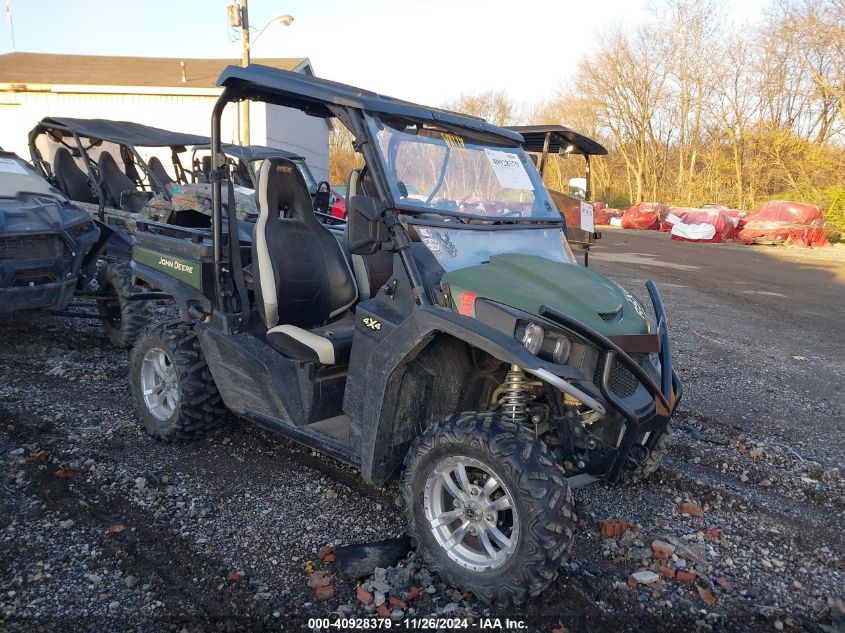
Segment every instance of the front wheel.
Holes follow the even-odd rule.
[[[504,421],[495,415],[470,412],[454,416],[428,429],[416,440],[406,457],[401,489],[410,536],[422,558],[452,586],[470,592],[484,602],[520,603],[528,596],[535,596],[555,580],[561,563],[571,544],[574,525],[571,495],[563,468],[555,463],[545,443],[515,424]]]
[[[223,403],[203,356],[198,340],[191,325],[182,323],[156,325],[145,332],[132,350],[130,357],[130,386],[135,409],[146,432],[155,438],[168,441],[194,439],[219,424],[225,414]]]

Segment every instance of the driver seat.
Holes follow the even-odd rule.
[[[53,159],[53,172],[58,182],[59,187],[70,200],[87,203],[96,204],[96,200],[90,187],[87,175],[79,168],[69,150],[61,146],[56,152]]]
[[[293,162],[283,158],[271,158],[262,163],[259,178],[259,214],[254,231],[253,246],[254,286],[257,310],[267,330],[266,341],[278,351],[294,359],[332,365],[348,363],[355,323],[352,318],[334,320],[345,312],[358,299],[358,289],[344,254],[336,238],[315,216],[308,187],[302,175]]]

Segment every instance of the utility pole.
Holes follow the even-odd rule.
[[[5,10],[7,15],[7,19],[10,31],[11,37],[11,44],[12,52],[15,52],[15,40],[11,0],[6,0],[5,5]]]
[[[250,63],[250,40],[248,10],[248,0],[239,0],[240,8],[241,31],[242,41],[242,66],[247,67]],[[250,143],[250,104],[249,100],[244,100],[239,103],[241,121],[240,128],[241,144],[247,147]]]

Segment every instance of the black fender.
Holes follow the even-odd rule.
[[[537,358],[512,336],[486,323],[439,306],[417,306],[406,319],[391,324],[391,317],[398,316],[380,300],[361,302],[356,311],[356,330],[343,409],[351,417],[351,428],[360,430],[360,435],[352,440],[360,445],[362,477],[375,485],[382,485],[401,463],[410,441],[395,430],[399,421],[394,419],[393,410],[385,406],[402,386],[395,372],[404,372],[407,364],[415,359],[437,336],[446,335],[485,352],[504,363],[534,368],[541,367],[566,379],[584,380],[583,372],[575,368],[547,363]],[[379,320],[381,328],[376,332],[364,323],[367,318]]]
[[[92,266],[100,259],[129,261],[131,257],[131,250],[134,240],[126,231],[107,224],[97,219],[91,219],[100,231],[99,237],[83,259],[82,270],[92,270]]]

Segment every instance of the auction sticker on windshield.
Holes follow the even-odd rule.
[[[485,148],[484,151],[501,187],[509,189],[533,190],[533,185],[518,155],[517,154]]]
[[[11,159],[4,158],[0,158],[0,172],[18,174],[24,175],[28,175],[27,170],[23,167],[16,161]]]

